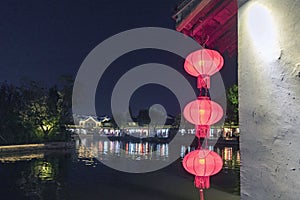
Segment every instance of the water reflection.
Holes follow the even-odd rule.
[[[110,156],[118,157],[123,156],[130,159],[137,160],[146,159],[150,160],[154,159],[161,160],[167,160],[169,156],[169,146],[167,143],[159,144],[161,143],[138,142],[109,141],[103,140],[95,140],[83,138],[80,142],[79,139],[76,143],[76,147],[78,152],[78,158],[82,161],[86,163],[86,165],[90,165],[94,166],[94,158],[101,160],[106,159]],[[213,151],[217,152],[222,158],[224,162],[223,168],[228,169],[236,169],[240,167],[240,152],[238,146],[227,147],[223,147],[209,146],[208,148]],[[181,146],[180,155],[177,155],[182,158],[188,153],[195,148],[188,146]]]
[[[166,160],[170,157],[169,152],[171,152],[169,145],[167,143],[163,144],[143,142],[136,143],[132,142],[112,141],[104,141],[100,140],[96,141],[86,139],[81,141],[77,141],[78,157],[85,165],[95,167],[100,162],[96,159],[102,160],[112,156],[124,156],[129,159],[137,160],[146,159],[152,160],[153,159],[162,160]],[[240,151],[238,145],[233,145],[231,146],[208,146],[209,149],[218,153],[222,157],[223,161],[223,167],[222,171],[218,174],[211,177],[212,186],[215,188],[218,188],[222,190],[225,188],[231,194],[240,195],[240,174],[239,176],[240,168]],[[182,158],[189,152],[194,150],[194,147],[188,146],[181,146],[181,148],[178,157],[180,156]]]
[[[222,149],[222,156],[224,163],[224,168],[228,168],[235,169],[235,168],[240,166],[240,151],[238,150],[234,151],[233,148],[234,147],[224,147],[226,148]]]
[[[76,141],[77,151],[65,153],[49,153],[26,155],[10,155],[8,159],[6,155],[1,155],[0,157],[6,160],[13,158],[14,162],[8,162],[0,163],[0,192],[2,197],[10,197],[10,199],[71,199],[75,200],[84,199],[90,199],[101,196],[101,199],[117,199],[129,197],[133,200],[138,199],[146,199],[150,194],[155,196],[151,199],[183,199],[179,194],[192,194],[194,190],[190,185],[192,184],[193,176],[189,176],[182,168],[180,159],[165,169],[146,175],[145,174],[135,175],[118,172],[107,167],[102,164],[94,157],[99,156],[104,159],[111,154],[117,156],[125,155],[130,159],[169,159],[171,150],[168,144],[122,142],[120,141],[100,141],[93,142],[86,140],[87,141]],[[239,175],[240,155],[239,150],[236,146],[218,147],[209,146],[209,148],[219,153],[222,157],[224,161],[224,167],[221,173],[211,177],[212,188],[239,195]],[[194,149],[187,146],[181,146],[181,156]],[[139,187],[144,192],[138,193],[141,196],[136,196],[136,190],[132,190],[132,187]],[[124,188],[121,193],[117,193],[115,188]],[[207,199],[219,199],[213,197],[208,195]],[[170,185],[168,181],[176,183]],[[162,186],[158,190],[153,188]],[[163,194],[169,194],[172,196],[164,196]],[[198,197],[195,193],[195,198]]]
[[[44,161],[37,161],[39,162],[35,162],[33,167],[34,173],[34,175],[40,179],[40,180],[45,181],[53,181],[54,179],[55,174],[55,170],[53,166],[50,162]]]
[[[141,143],[133,142],[112,141],[102,140],[95,140],[84,139],[76,142],[76,148],[78,152],[78,158],[82,160],[87,163],[91,162],[93,158],[98,158],[96,159],[102,160],[107,159],[113,157],[123,157],[134,160],[150,160],[154,159],[159,160],[168,160],[169,154],[169,145],[167,144],[152,143],[146,142],[139,142]],[[89,162],[87,162],[88,158]]]
[[[39,159],[44,158],[44,153],[28,153],[30,154],[14,155],[9,155],[11,154],[5,155],[1,155],[0,160],[1,163],[5,163],[21,161],[28,161],[34,159]]]
[[[23,168],[21,172],[20,177],[17,181],[18,187],[22,190],[24,195],[30,199],[45,199],[46,196],[48,200],[49,199],[59,199],[61,194],[60,195],[61,184],[59,180],[60,172],[59,170],[64,166],[59,164],[59,159],[54,157],[49,157],[51,158],[46,158],[34,160],[28,163],[27,167]]]

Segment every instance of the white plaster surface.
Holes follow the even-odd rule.
[[[243,4],[239,11],[239,58],[238,62],[239,70],[239,90],[241,142],[241,158],[242,162],[241,173],[241,200],[274,200],[278,199],[289,200],[300,200],[300,76],[300,1],[294,0],[252,0]],[[247,24],[247,17],[249,9],[254,3],[258,3],[268,10],[270,15],[274,21],[277,38],[274,44],[278,45],[278,52],[273,49],[264,48],[272,54],[268,59],[264,59],[265,52],[260,51],[254,44],[254,39],[250,36]],[[269,44],[262,42],[260,45]]]

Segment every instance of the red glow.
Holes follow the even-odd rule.
[[[185,106],[183,113],[186,120],[193,124],[198,125],[211,125],[217,122],[222,118],[223,114],[223,110],[221,106],[215,102],[208,99],[210,98],[207,97],[201,97],[189,103]]]
[[[187,172],[188,172],[196,176],[195,179],[195,185],[197,188],[206,189],[210,187],[209,176],[211,176],[218,173],[222,168],[223,164],[222,159],[218,154],[212,151],[206,149],[202,149],[200,150],[196,150],[191,152],[184,157],[183,162],[183,166]]]
[[[185,70],[191,75],[196,77],[201,76],[210,76],[214,74],[220,70],[223,66],[224,62],[223,58],[220,54],[219,52],[213,50],[207,49],[203,49],[193,52],[187,56],[184,65]]]

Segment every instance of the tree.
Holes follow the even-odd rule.
[[[137,115],[137,119],[139,126],[149,125],[147,124],[149,124],[151,120],[149,116],[149,111],[146,109],[142,109],[141,111],[140,109],[138,116]]]
[[[0,144],[7,144],[18,143],[21,141],[26,141],[30,140],[31,134],[29,130],[25,129],[22,125],[21,120],[19,116],[19,111],[22,107],[22,96],[20,90],[16,87],[6,82],[2,82],[0,86]]]
[[[47,140],[65,140],[67,135],[65,124],[70,124],[72,121],[71,106],[72,88],[73,82],[69,80],[65,81],[60,91],[56,85],[50,88],[43,86],[43,84],[33,81],[23,81],[23,84],[19,87],[14,86],[5,82],[0,84],[0,144],[14,144],[36,142],[41,142]]]
[[[239,105],[238,98],[238,87],[236,84],[227,89],[227,111],[226,116],[227,114],[226,121],[228,123],[237,125],[239,123],[239,119],[238,110],[239,112],[238,105]]]
[[[60,97],[59,101],[60,111],[60,123],[61,125],[70,124],[74,124],[72,113],[72,95],[73,89],[74,79],[72,76],[64,75],[60,77],[59,81],[60,87],[60,91],[59,89],[58,93]]]
[[[55,86],[49,89],[46,88],[35,82],[30,82],[29,85],[22,86],[22,91],[24,103],[23,109],[20,110],[20,115],[22,118],[23,125],[26,127],[32,127],[34,132],[41,135],[46,139],[48,139],[49,134],[59,131],[60,124],[61,104],[60,105],[61,97],[57,89]]]
[[[175,120],[173,126],[177,128],[187,129],[191,129],[195,127],[195,126],[186,120],[182,114],[178,114],[177,116],[176,114]],[[181,124],[181,127],[180,126]]]

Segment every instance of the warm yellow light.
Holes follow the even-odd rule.
[[[49,125],[43,125],[43,129],[46,130],[48,130],[53,126]]]
[[[204,115],[205,114],[205,110],[204,109],[200,109],[199,111],[200,115]]]
[[[200,60],[198,63],[199,66],[204,66],[205,61],[204,60]]]
[[[50,181],[54,180],[54,170],[52,164],[50,162],[38,161],[40,162],[36,162],[35,165],[34,169],[35,171],[35,175],[41,179],[41,180],[46,181]]]
[[[278,43],[276,26],[272,17],[270,10],[258,3],[253,3],[248,9],[247,24],[249,33],[253,43],[256,49],[255,50],[261,57],[264,61],[271,61],[278,58],[280,54],[280,51]]]
[[[202,165],[206,164],[205,163],[205,159],[199,159],[199,163]]]

